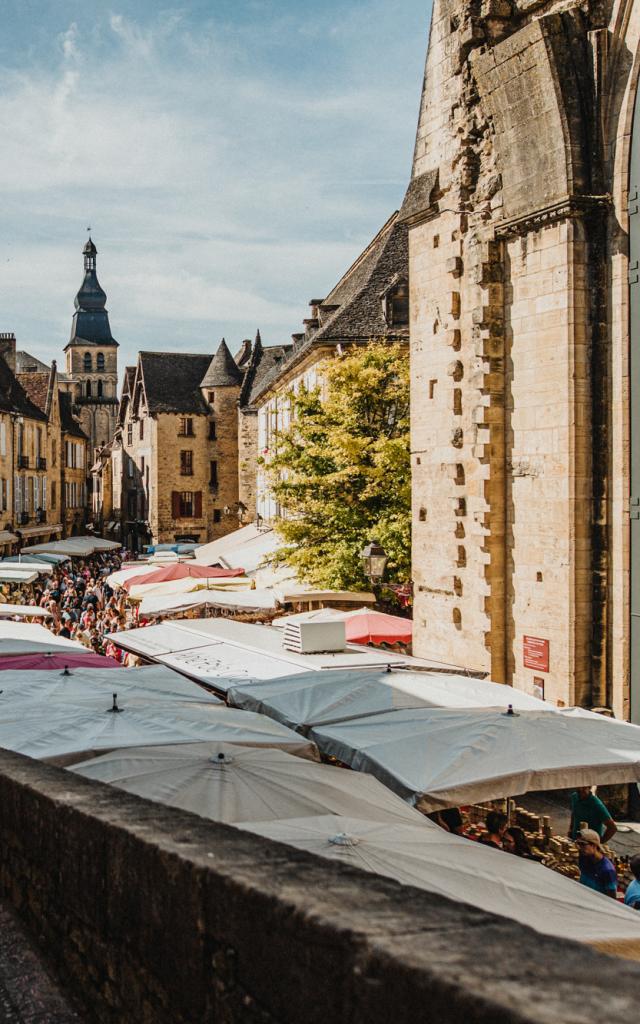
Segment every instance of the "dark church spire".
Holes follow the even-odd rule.
[[[76,312],[73,317],[70,341],[70,345],[79,344],[118,345],[111,333],[108,314],[105,307],[107,296],[97,280],[96,265],[97,248],[90,237],[83,247],[84,269],[84,278],[74,301]]]

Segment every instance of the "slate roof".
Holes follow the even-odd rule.
[[[293,350],[293,344],[284,346],[271,346],[263,348],[258,362],[251,377],[247,378],[247,391],[241,395],[241,406],[251,406],[262,392],[267,389],[272,380],[277,380],[281,372],[282,364]]]
[[[0,410],[8,412],[15,412],[32,419],[46,421],[46,414],[32,402],[4,359],[0,356]]]
[[[31,354],[24,350],[18,350],[16,353],[16,374],[36,372],[39,373],[49,373],[51,368],[50,366]],[[70,380],[70,376],[58,370],[57,375],[58,380],[66,381]]]
[[[438,193],[439,179],[438,169],[426,172],[411,180],[400,211],[400,219],[404,222],[413,223],[430,210]]]
[[[73,415],[72,409],[73,401],[71,395],[60,391],[59,396],[61,427],[63,433],[82,439],[89,440],[89,438]]]
[[[363,252],[324,299],[312,302],[317,312],[317,320],[309,319],[303,335],[294,335],[294,344],[277,350],[265,349],[265,361],[256,375],[249,402],[254,402],[275,383],[283,372],[292,368],[314,347],[336,345],[340,343],[364,343],[377,339],[408,341],[409,327],[389,325],[384,315],[383,294],[394,282],[402,278],[408,280],[408,227],[395,212]],[[268,352],[274,353],[267,359]]]
[[[200,414],[208,415],[209,409],[200,391],[201,382],[207,371],[211,360],[211,355],[161,352],[139,352],[136,382],[140,382],[143,386],[149,413]]]
[[[236,386],[242,383],[243,373],[234,360],[224,338],[223,338],[216,353],[211,361],[205,374],[200,383],[201,388],[213,387]]]

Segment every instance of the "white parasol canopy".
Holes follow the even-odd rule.
[[[0,618],[4,619],[9,618],[35,618],[46,619],[53,618],[53,613],[47,609],[37,606],[0,603]]]
[[[43,714],[47,714],[50,706],[57,703],[84,704],[99,701],[98,709],[109,706],[113,693],[117,692],[119,702],[128,702],[132,699],[153,705],[170,702],[186,702],[220,704],[220,699],[185,677],[163,666],[152,665],[146,667],[118,670],[97,668],[73,669],[66,672],[5,670],[0,681],[0,713],[18,703],[30,705],[39,704]]]
[[[355,769],[371,773],[404,798],[426,811],[542,790],[640,780],[640,727],[596,715],[578,715],[561,711],[522,711],[513,715],[496,709],[455,709],[421,708],[400,710],[313,728],[309,733],[324,754],[331,755]]]
[[[302,729],[402,709],[422,707],[506,707],[508,701],[516,707],[549,708],[542,701],[507,686],[462,676],[387,670],[336,671],[321,673],[306,673],[267,681],[238,683],[228,693],[228,700],[234,706],[264,713],[293,728]]]
[[[72,766],[72,770],[88,778],[99,780],[149,799],[181,808],[218,821],[263,821],[321,814],[366,815],[370,820],[392,824],[408,824],[427,830],[435,826],[370,776],[303,760],[279,749],[243,747],[224,743],[196,743],[190,744],[118,750]]]
[[[595,944],[626,946],[630,953],[640,951],[640,914],[617,904],[611,899],[540,865],[445,832],[437,827],[425,829],[403,824],[388,824],[335,816],[327,816],[277,822],[241,823],[238,827],[324,857],[397,880],[520,922],[544,934]]]
[[[26,566],[22,569],[13,568],[5,569],[0,564],[0,583],[10,583],[18,585],[23,584],[28,584],[33,582],[37,579],[38,571],[31,569],[31,572]]]
[[[66,703],[49,706],[39,705],[27,711],[18,703],[0,716],[0,746],[36,758],[69,763],[69,755],[74,755],[74,761],[93,752],[132,747],[206,741],[237,743],[242,745],[277,747],[313,760],[318,760],[317,750],[314,744],[264,716],[231,710],[220,704],[176,704],[168,711],[166,705],[153,706],[148,702],[141,706],[125,699],[117,701],[121,712],[110,711],[112,703],[111,698],[100,705],[94,699],[92,708],[79,703],[76,707]]]
[[[0,569],[3,570],[23,572],[24,574],[35,572],[49,575],[53,573],[53,564],[48,561],[37,562],[35,558],[27,560],[21,560],[17,556],[14,560],[4,559],[0,562]]]
[[[61,648],[78,651],[85,652],[86,648],[76,641],[55,635],[43,626],[33,623],[14,622],[6,620],[0,620],[0,656],[6,655],[32,653],[59,652]]]
[[[158,571],[158,565],[152,565],[144,562],[140,562],[133,565],[129,565],[107,576],[105,581],[110,587],[121,586],[128,580],[137,575],[142,575]]]

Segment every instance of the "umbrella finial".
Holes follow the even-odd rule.
[[[351,836],[344,832],[341,832],[329,838],[329,841],[332,845],[349,847],[358,845],[360,841],[358,838]]]
[[[233,758],[223,752],[218,752],[217,754],[209,759],[211,763],[217,766],[221,766],[231,764],[233,760]]]
[[[63,676],[71,676],[72,674],[67,665],[65,665],[63,672],[60,674]]]
[[[519,715],[514,709],[513,705],[509,704],[506,712],[502,713],[504,717],[519,717]]]
[[[117,693],[113,693],[113,703],[111,708],[107,709],[107,713],[121,713],[124,709],[119,709],[117,702]]]

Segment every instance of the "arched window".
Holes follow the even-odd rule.
[[[98,398],[103,396],[103,382],[100,378],[97,382],[97,394]]]
[[[105,359],[104,354],[101,352],[96,355],[96,369],[100,372],[104,372],[105,368]]]
[[[92,393],[92,385],[90,380],[89,379],[86,383],[86,395],[87,397],[91,397]]]
[[[85,352],[83,359],[83,366],[84,372],[92,372],[92,357],[90,352]]]

